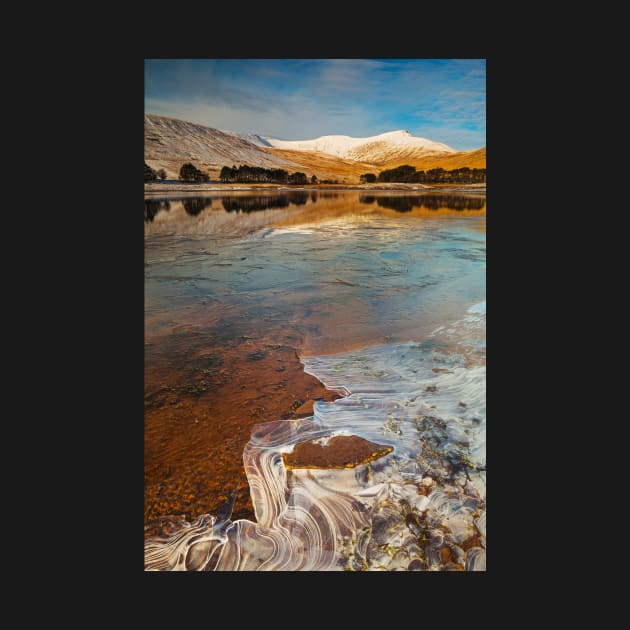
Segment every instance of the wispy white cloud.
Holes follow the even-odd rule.
[[[347,93],[351,95],[362,94],[368,94],[378,87],[379,75],[385,64],[381,61],[349,59],[351,60],[325,60],[321,65],[317,78],[316,89],[322,95],[339,97],[340,93]]]
[[[148,98],[145,102],[145,112],[175,117],[222,130],[227,130],[248,133],[255,133],[280,139],[307,139],[329,134],[344,134],[357,136],[369,135],[370,123],[367,113],[357,108],[352,108],[337,112],[313,103],[303,103],[303,107],[292,107],[293,103],[274,108],[267,108],[258,110],[224,104],[194,103]],[[322,133],[322,120],[327,120],[326,132]]]

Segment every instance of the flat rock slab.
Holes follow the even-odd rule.
[[[351,468],[377,459],[393,451],[393,447],[372,442],[355,435],[349,436],[336,436],[329,438],[320,438],[296,444],[291,453],[283,453],[283,460],[287,469],[315,468],[320,469],[336,469]]]

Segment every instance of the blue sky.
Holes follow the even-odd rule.
[[[146,59],[145,64],[145,112],[178,118],[223,130],[258,134],[286,140],[301,140],[336,134],[363,137],[405,128],[414,135],[445,143],[458,150],[471,150],[486,146],[486,64],[484,59],[188,59]]]

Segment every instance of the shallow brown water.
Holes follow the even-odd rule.
[[[306,415],[304,408],[315,399],[333,400],[339,396],[305,373],[295,351],[296,338],[277,329],[267,330],[262,334],[249,335],[207,328],[192,332],[185,332],[153,340],[145,349],[145,535],[155,534],[158,517],[174,514],[184,514],[189,518],[206,513],[218,513],[234,490],[238,492],[234,508],[234,518],[253,518],[249,489],[242,464],[243,449],[255,424],[281,418],[294,418]]]

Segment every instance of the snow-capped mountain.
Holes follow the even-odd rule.
[[[268,168],[281,168],[291,172],[300,171],[316,178],[358,182],[360,174],[404,164],[414,165],[420,170],[433,167],[456,168],[464,166],[485,168],[485,148],[470,152],[458,152],[446,145],[425,138],[415,137],[408,132],[400,130],[365,138],[355,138],[348,136],[325,136],[311,140],[297,141],[284,141],[253,133],[245,134],[217,129],[178,119],[150,114],[144,114],[144,153],[147,164],[156,170],[164,168],[170,178],[176,179],[183,162],[190,162],[217,178],[222,167],[243,164]]]
[[[364,138],[357,138],[341,135],[324,136],[311,140],[287,141],[268,137],[264,137],[271,147],[299,151],[317,152],[335,156],[346,159],[378,164],[398,159],[423,157],[428,155],[456,153],[456,150],[445,144],[433,141],[425,138],[412,136],[408,130],[398,130]]]
[[[281,168],[296,170],[300,166],[265,151],[262,141],[255,143],[248,139],[236,134],[173,118],[149,114],[144,114],[145,158],[157,163],[161,160],[179,160],[180,167],[182,161],[191,161],[218,167],[241,163],[261,166],[267,168]]]

